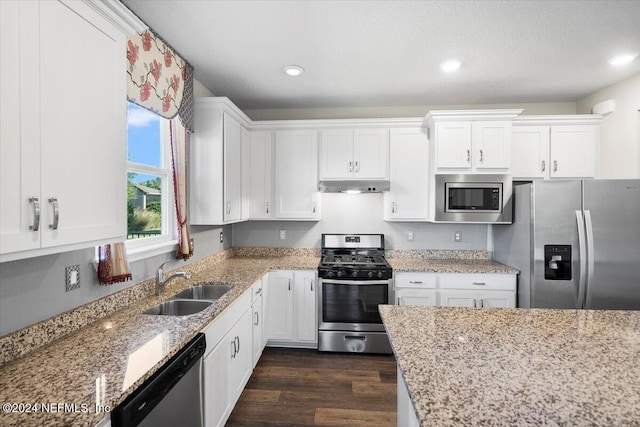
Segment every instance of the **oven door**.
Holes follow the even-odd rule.
[[[319,330],[364,331],[384,331],[381,318],[378,309],[378,304],[389,304],[389,280],[358,280],[320,279],[319,296]]]

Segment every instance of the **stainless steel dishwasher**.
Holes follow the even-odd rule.
[[[111,422],[113,427],[128,427],[133,426],[152,427],[203,427],[202,385],[201,378],[202,358],[206,348],[205,334],[199,334],[186,345],[150,378],[146,381],[131,395],[115,408],[111,415]]]

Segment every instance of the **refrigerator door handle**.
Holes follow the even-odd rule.
[[[587,282],[587,247],[585,227],[585,221],[581,210],[575,210],[578,231],[579,253],[580,260],[579,267],[579,273],[578,294],[576,308],[583,308],[585,299]]]
[[[595,252],[592,220],[590,210],[584,210],[585,219],[585,223],[587,246],[587,280],[585,296],[584,307],[586,308],[590,306],[591,298],[589,290],[590,281],[591,281],[594,275],[594,256]]]

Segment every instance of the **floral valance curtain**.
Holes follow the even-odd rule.
[[[170,120],[178,114],[186,130],[193,132],[192,118],[193,114],[193,68],[158,36],[148,29],[140,33],[129,37],[127,44],[128,76],[128,89],[127,94],[128,100],[137,104]]]

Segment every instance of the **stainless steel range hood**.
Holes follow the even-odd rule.
[[[330,193],[378,193],[388,191],[390,190],[390,181],[386,180],[319,180],[318,190],[321,192]]]

